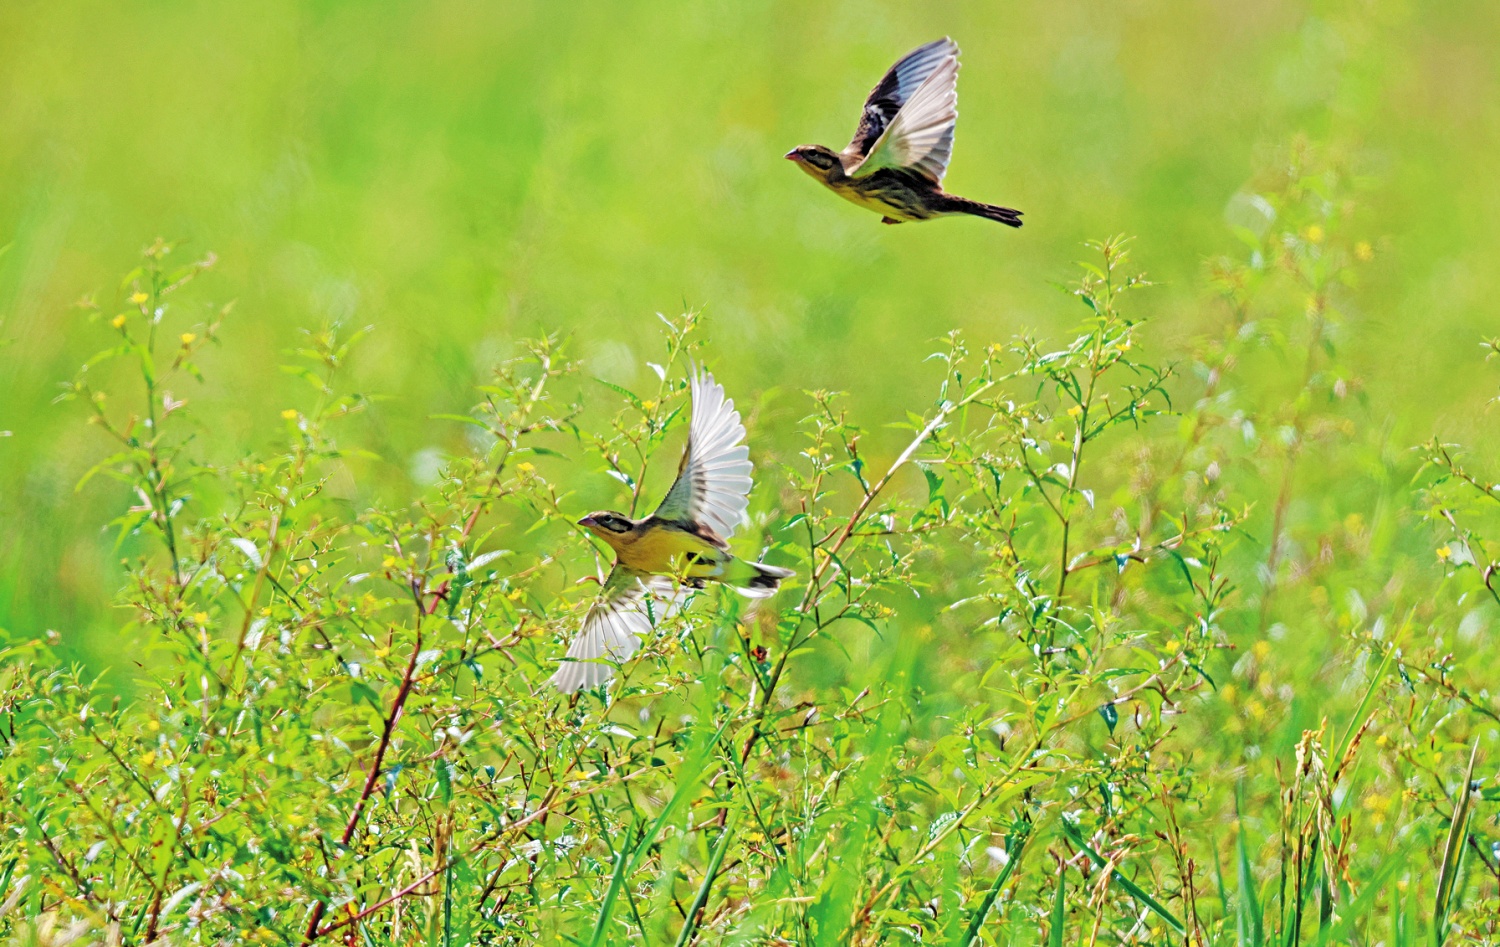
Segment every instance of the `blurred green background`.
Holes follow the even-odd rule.
[[[871,426],[910,407],[930,339],[958,326],[987,341],[1028,329],[1057,336],[1077,317],[1053,284],[1071,278],[1084,240],[1123,231],[1139,235],[1135,261],[1163,286],[1140,298],[1162,357],[1182,350],[1215,314],[1203,277],[1204,259],[1235,247],[1225,208],[1251,175],[1296,133],[1346,148],[1367,178],[1360,221],[1378,255],[1342,346],[1394,443],[1419,442],[1433,430],[1477,443],[1492,384],[1479,369],[1479,338],[1494,331],[1500,234],[1500,4],[1387,2],[707,3],[607,4],[436,2],[231,4],[12,0],[0,6],[0,247],[0,477],[0,633],[29,638],[53,628],[88,654],[106,649],[119,554],[99,527],[129,499],[113,484],[73,485],[108,446],[75,405],[52,405],[58,386],[111,337],[70,305],[88,291],[107,301],[143,246],[160,235],[221,258],[197,293],[237,302],[221,348],[202,359],[210,384],[179,390],[206,419],[196,451],[223,459],[264,445],[306,386],[278,370],[303,327],[372,325],[347,382],[381,400],[361,434],[387,461],[362,467],[356,488],[366,497],[403,498],[465,434],[428,416],[462,409],[517,336],[560,330],[596,376],[641,383],[659,340],[656,312],[707,311],[714,369],[745,402],[772,388],[841,387]],[[780,157],[800,142],[846,143],[866,91],[903,51],[946,33],[963,47],[958,138],[948,184],[955,192],[1025,210],[1023,231],[969,219],[890,228],[822,190]]]

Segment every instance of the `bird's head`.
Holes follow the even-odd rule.
[[[825,146],[817,145],[803,145],[792,149],[783,157],[798,164],[805,172],[814,177],[826,182],[843,175],[844,169],[839,155]]]
[[[625,542],[625,538],[633,533],[636,525],[627,517],[614,511],[599,511],[577,520],[578,524],[602,539],[612,548],[617,549]]]

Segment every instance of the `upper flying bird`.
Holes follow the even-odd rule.
[[[947,37],[914,49],[892,67],[867,98],[855,137],[841,153],[820,145],[802,145],[784,155],[843,198],[882,214],[882,223],[891,224],[962,214],[989,218],[1019,229],[1022,212],[945,193],[940,185],[950,159],[956,120],[956,84],[959,48]]]
[[[563,694],[598,686],[612,679],[615,666],[633,655],[658,618],[681,601],[686,589],[702,587],[708,580],[726,583],[748,597],[769,597],[793,571],[737,558],[730,552],[727,541],[741,521],[747,507],[753,466],[744,443],[746,431],[732,401],[708,372],[698,372],[690,381],[692,409],[688,440],[675,482],[653,515],[637,520],[613,511],[594,512],[577,522],[602,540],[615,552],[616,562],[552,682]]]

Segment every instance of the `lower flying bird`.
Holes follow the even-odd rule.
[[[959,50],[955,42],[946,37],[917,48],[895,64],[868,96],[854,139],[841,153],[820,145],[802,145],[784,155],[841,197],[883,215],[882,223],[891,224],[956,215],[980,216],[1019,228],[1022,212],[945,193],[940,185],[950,159],[956,121],[956,85]]]
[[[688,441],[676,480],[656,512],[638,521],[615,511],[594,512],[577,522],[612,548],[617,560],[552,682],[560,691],[568,693],[605,684],[614,676],[614,666],[628,659],[640,646],[640,637],[652,632],[652,617],[678,603],[686,588],[700,588],[710,581],[722,582],[753,598],[772,595],[791,570],[739,559],[730,552],[727,541],[741,521],[748,504],[752,468],[740,415],[710,374],[701,371],[691,381],[692,410]]]

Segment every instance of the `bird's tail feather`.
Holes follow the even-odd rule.
[[[997,221],[1012,227],[1020,228],[1022,212],[1014,209],[985,203],[964,198],[950,196],[947,208],[948,212],[967,214]]]
[[[736,562],[734,574],[727,579],[741,595],[751,598],[765,598],[774,594],[783,580],[796,574],[791,570],[762,563],[740,560]]]

